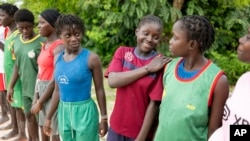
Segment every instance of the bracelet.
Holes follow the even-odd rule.
[[[107,120],[108,118],[108,116],[106,115],[102,115],[101,118],[101,120]]]
[[[144,67],[148,74],[152,73],[149,71],[148,65],[147,65]]]

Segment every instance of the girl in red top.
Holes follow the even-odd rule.
[[[42,46],[40,54],[37,61],[39,70],[38,73],[36,87],[35,94],[33,102],[33,106],[31,110],[32,113],[35,114],[39,112],[39,123],[42,141],[49,141],[50,138],[43,132],[43,127],[46,115],[48,111],[50,104],[50,97],[51,97],[54,86],[53,80],[54,64],[54,60],[56,59],[56,55],[61,51],[64,49],[63,42],[62,40],[59,40],[56,34],[54,26],[56,21],[60,14],[60,13],[55,10],[51,9],[49,9],[42,12],[39,17],[39,25],[38,23],[39,32],[41,36],[46,37],[46,40],[43,46]],[[56,141],[60,140],[58,135],[57,126],[57,113],[55,113],[52,122],[52,130],[53,128],[52,137],[52,141]]]

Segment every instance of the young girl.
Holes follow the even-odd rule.
[[[250,114],[249,109],[250,105],[249,101],[250,97],[250,72],[246,72],[241,76],[237,82],[232,95],[227,101],[224,107],[223,123],[221,127],[217,130],[212,135],[209,139],[209,141],[230,141],[230,125],[250,125]],[[239,39],[239,45],[237,51],[238,59],[243,62],[248,63],[250,63],[250,27],[247,34]]]
[[[48,110],[50,103],[50,97],[51,97],[54,86],[54,81],[50,82],[51,79],[52,81],[54,70],[54,63],[56,59],[56,56],[64,49],[63,42],[62,40],[59,40],[56,34],[55,27],[55,23],[60,14],[58,11],[52,9],[48,9],[48,10],[43,11],[40,15],[38,19],[38,26],[39,32],[41,36],[46,37],[46,40],[42,47],[37,61],[39,70],[38,72],[37,79],[36,90],[31,111],[33,114],[37,114],[39,112],[39,122],[41,137],[42,141],[49,141],[50,139],[43,131],[44,120],[45,120]],[[53,131],[52,136],[52,141],[56,141],[59,140],[57,125],[57,113],[55,113],[52,122],[52,127]],[[45,93],[45,89],[51,89],[49,93]]]
[[[162,86],[162,69],[169,60],[165,57],[160,55],[155,51],[157,46],[160,42],[163,29],[162,21],[157,17],[153,15],[144,16],[136,29],[135,34],[137,38],[137,47],[126,47],[122,46],[117,49],[105,75],[108,79],[109,86],[113,88],[117,88],[115,105],[110,120],[110,126],[107,139],[109,141],[143,141],[152,139],[148,134],[150,130],[157,112],[159,103],[161,100],[163,87]]]
[[[206,141],[211,134],[219,127],[221,126],[221,121],[223,114],[223,107],[228,96],[229,92],[229,85],[226,77],[218,67],[208,59],[204,57],[204,52],[210,48],[214,40],[214,30],[208,19],[202,16],[184,16],[175,23],[172,30],[173,36],[170,41],[169,51],[170,51],[172,55],[178,57],[170,62],[166,67],[163,78],[164,92],[162,102],[160,106],[159,123],[154,140],[157,141]]]
[[[34,93],[37,73],[38,71],[37,58],[40,53],[42,43],[44,42],[44,38],[34,32],[34,16],[32,12],[27,9],[19,9],[15,14],[14,18],[18,29],[21,34],[13,41],[13,48],[14,48],[13,52],[14,52],[13,56],[15,59],[15,63],[13,73],[7,94],[8,100],[12,102],[13,89],[16,83],[18,78],[20,78],[22,86],[22,91],[23,109],[25,114],[29,136],[29,140],[34,141],[39,141],[38,130],[38,126],[37,121],[35,115],[30,112],[32,104]]]
[[[79,17],[70,14],[68,15],[61,15],[56,22],[56,28],[57,34],[64,42],[65,46],[65,50],[61,52],[56,62],[55,69],[55,87],[50,108],[45,121],[44,130],[46,134],[50,134],[51,130],[50,128],[52,115],[56,110],[58,105],[58,128],[60,137],[65,141],[99,141],[98,130],[99,128],[99,135],[102,137],[107,133],[107,123],[106,100],[103,82],[101,62],[98,55],[86,49],[81,47],[84,30],[84,25],[82,21]],[[95,103],[91,97],[91,90],[92,78],[94,83],[97,99],[101,115],[101,121],[98,126],[98,111]]]
[[[13,48],[14,50],[13,44],[14,40],[19,36],[19,33],[16,27],[16,24],[14,19],[14,15],[18,9],[15,5],[7,3],[3,3],[5,4],[0,5],[0,21],[2,25],[8,29],[8,31],[5,37],[6,37],[4,48],[4,70],[5,74],[6,90],[9,87],[12,75],[15,62],[14,58],[13,57]],[[12,128],[12,129],[9,133],[4,136],[0,137],[6,140],[15,137],[18,133],[18,140],[23,141],[21,140],[26,140],[25,127],[25,118],[24,113],[22,109],[22,92],[21,83],[20,79],[18,79],[14,88],[13,93],[13,98],[11,104],[10,112],[11,118],[11,125],[13,126],[7,126],[2,129],[8,129]],[[6,100],[7,96],[4,99]]]

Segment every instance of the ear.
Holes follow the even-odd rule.
[[[137,35],[139,30],[137,29],[139,28],[136,28],[135,33],[136,37]]]
[[[189,50],[191,50],[195,49],[198,45],[196,40],[190,40],[189,43]]]

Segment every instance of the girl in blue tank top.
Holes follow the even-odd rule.
[[[97,54],[81,47],[81,45],[84,29],[83,21],[78,17],[70,14],[66,15],[61,15],[56,22],[56,29],[58,36],[65,42],[65,49],[59,56],[56,62],[54,75],[55,83],[55,88],[50,109],[45,122],[44,129],[46,134],[50,134],[50,121],[54,112],[55,112],[58,107],[58,124],[59,134],[62,139],[66,141],[81,141],[86,140],[95,141],[99,141],[99,134],[101,138],[106,134],[108,125],[107,123],[106,100],[103,82],[101,62]],[[99,117],[97,108],[95,103],[91,97],[91,84],[93,78],[98,103],[101,115],[101,120],[99,125]]]

